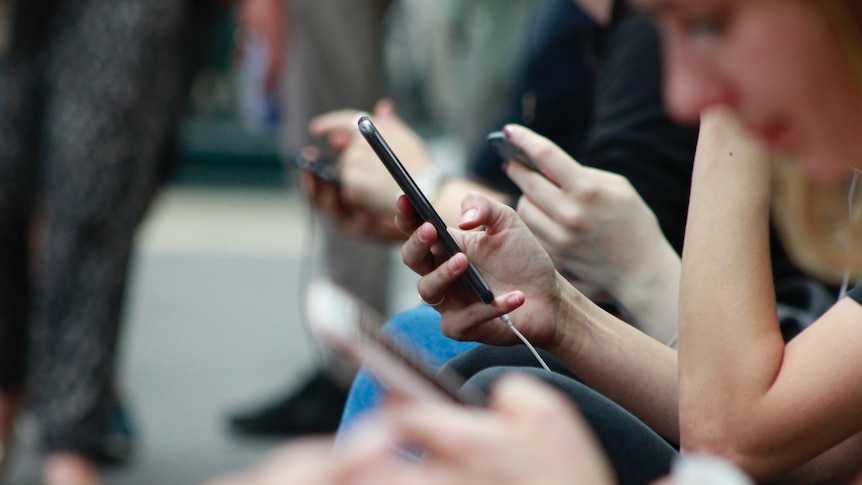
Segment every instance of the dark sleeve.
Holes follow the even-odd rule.
[[[589,41],[598,27],[572,0],[548,0],[538,10],[522,61],[513,96],[507,103],[501,115],[488,131],[500,130],[505,123],[517,123],[526,126],[548,138],[568,152],[573,154],[581,144],[590,123],[592,106],[594,67]],[[471,166],[471,172],[481,181],[499,190],[517,195],[520,191],[501,169],[502,160],[483,142]]]
[[[601,70],[597,80],[593,123],[582,148],[576,157],[584,164],[623,175],[627,178],[656,215],[666,237],[679,253],[682,246],[698,128],[681,126],[671,121],[664,109],[662,94],[662,74],[659,39],[655,28],[645,16],[632,12],[624,12],[606,40]]]
[[[50,34],[49,30],[50,22],[52,21],[58,0],[24,0],[16,2],[13,7],[11,47],[13,54],[28,56],[32,55],[43,46]]]
[[[857,286],[848,293],[848,296],[857,302],[861,304],[862,304],[862,285],[858,285],[860,286]]]

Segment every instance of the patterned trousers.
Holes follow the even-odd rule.
[[[46,451],[73,451],[86,454],[98,453],[114,397],[115,357],[133,236],[156,185],[158,171],[170,133],[179,114],[182,97],[182,30],[189,14],[189,2],[174,0],[65,0],[54,2],[43,37],[35,48],[13,53],[0,60],[0,388],[26,390],[27,402],[41,425]]]

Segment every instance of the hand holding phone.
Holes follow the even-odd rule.
[[[559,186],[559,184],[542,171],[529,155],[511,142],[502,131],[496,131],[488,134],[486,140],[500,157],[505,160],[512,160],[535,172],[540,174],[553,183]]]
[[[461,376],[444,370],[434,373],[417,354],[406,351],[403,347],[380,331],[384,319],[366,304],[338,286],[325,281],[317,281],[309,288],[307,305],[310,325],[316,337],[339,357],[352,359],[353,363],[363,365],[387,391],[397,393],[417,399],[479,405],[485,402],[485,397],[477,391],[462,388],[464,381]]]
[[[487,135],[486,140],[500,157],[504,160],[513,160],[532,170],[541,173],[540,169],[530,157],[522,150],[511,142],[502,131],[494,131]]]
[[[435,226],[440,242],[450,256],[463,251],[451,235],[443,220],[406,170],[373,124],[368,116],[361,116],[358,121],[359,130],[410,201],[414,209],[423,220],[430,222]],[[492,291],[473,265],[470,263],[465,274],[468,282],[482,302],[489,304],[493,302],[494,296]]]
[[[294,164],[300,169],[311,173],[317,178],[321,180],[337,186],[341,186],[341,180],[338,173],[330,162],[322,160],[319,155],[316,154],[316,150],[310,150],[306,149],[299,152],[293,159]]]

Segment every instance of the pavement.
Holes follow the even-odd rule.
[[[128,401],[138,434],[137,452],[131,466],[106,472],[106,485],[183,485],[203,483],[220,474],[242,468],[260,459],[277,442],[240,439],[227,432],[226,417],[232,410],[245,409],[284,392],[288,387],[299,383],[319,358],[300,311],[303,286],[315,269],[316,235],[307,210],[292,191],[278,188],[222,188],[169,185],[158,197],[139,232],[128,291],[125,323],[121,339],[120,386]],[[35,448],[32,426],[25,419],[19,427],[17,445],[4,483],[11,485],[39,484],[39,456]]]

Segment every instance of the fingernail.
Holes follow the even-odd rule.
[[[460,222],[461,224],[475,221],[478,217],[479,212],[476,208],[471,208],[466,211],[461,215]]]
[[[514,125],[508,124],[503,127],[502,130],[504,134],[507,138],[510,138],[514,133],[514,129],[515,131]]]
[[[457,271],[459,268],[460,264],[458,260],[458,258],[452,257],[447,262],[448,269],[453,272]]]

